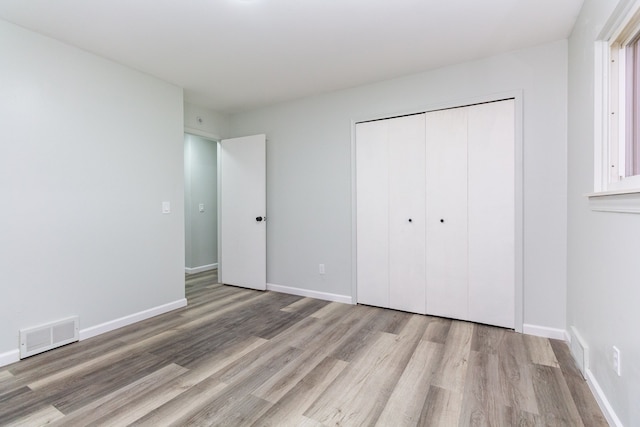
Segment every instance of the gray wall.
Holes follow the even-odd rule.
[[[201,135],[203,132],[205,137],[217,139],[221,138],[228,134],[229,122],[229,116],[225,114],[216,112],[209,109],[185,102],[184,105],[184,123],[185,129],[189,132]]]
[[[182,90],[175,86],[0,20],[0,142],[0,193],[3,197],[0,218],[0,362],[18,350],[18,330],[72,315],[79,315],[81,330],[184,299],[183,113]],[[172,214],[162,215],[161,201],[171,201]]]
[[[351,165],[351,120],[415,111],[444,103],[464,102],[472,98],[521,89],[524,95],[524,323],[532,325],[565,329],[566,303],[566,168],[567,41],[558,42],[397,79],[291,102],[231,116],[230,136],[267,133],[267,214],[269,218],[267,230],[267,281],[273,284],[344,295],[352,294],[351,222],[352,218]],[[326,276],[318,275],[318,263],[326,264]]]
[[[640,425],[640,331],[640,311],[637,306],[640,301],[640,265],[638,248],[640,240],[640,215],[591,211],[585,194],[594,191],[594,41],[618,2],[614,0],[586,0],[569,41],[569,78],[568,177],[568,303],[567,326],[575,325],[590,347],[590,373],[602,389],[617,415],[624,424],[630,426]],[[612,369],[612,348],[615,344],[621,350],[622,376],[618,377]]]
[[[186,270],[202,267],[210,267],[218,262],[217,229],[217,143],[198,136],[185,134],[185,226]],[[204,212],[199,212],[199,206],[202,202],[205,208]]]

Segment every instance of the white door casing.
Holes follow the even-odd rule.
[[[219,280],[222,283],[266,291],[266,135],[254,135],[245,137],[226,139],[220,142],[219,162],[220,214],[220,253]]]

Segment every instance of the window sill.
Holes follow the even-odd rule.
[[[589,199],[589,204],[592,211],[630,213],[640,213],[640,189],[626,189],[622,190],[616,190],[585,194]]]

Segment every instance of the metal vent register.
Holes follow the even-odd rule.
[[[74,342],[79,340],[78,316],[74,316],[39,326],[19,330],[20,338],[20,358],[22,359],[58,347]]]

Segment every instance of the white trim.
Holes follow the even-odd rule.
[[[619,147],[624,147],[625,125],[625,55],[623,48],[638,31],[638,26],[630,27],[630,22],[636,18],[640,7],[640,0],[621,0],[611,14],[594,43],[594,192],[607,192],[611,190],[639,188],[640,176],[619,177],[624,176],[625,160],[624,150]],[[620,212],[631,212],[626,210],[618,210],[614,207],[593,210]]]
[[[214,264],[210,264],[192,268],[185,267],[185,273],[188,274],[194,274],[206,271],[213,270],[218,268],[218,263],[212,263]]]
[[[213,142],[217,142],[222,139],[222,138],[217,135],[210,133],[206,131],[200,130],[196,128],[185,126],[184,129],[184,133],[185,133],[205,138],[211,140],[213,140]]]
[[[0,353],[0,367],[8,365],[20,361],[20,354],[19,349],[15,349],[15,350],[8,351],[4,353]]]
[[[135,313],[97,325],[85,329],[79,330],[79,339],[80,341],[133,324],[170,311],[187,306],[187,302],[186,297],[172,302]],[[16,349],[4,353],[0,353],[0,367],[20,361],[20,350]]]
[[[357,196],[356,145],[356,121],[352,119],[351,124],[351,266],[351,298],[354,303],[358,302],[357,291],[357,267],[358,269],[357,259]]]
[[[537,336],[547,338],[560,340],[570,342],[570,338],[568,332],[564,329],[554,328],[543,326],[527,324],[523,324],[523,333],[525,334]]]
[[[618,189],[614,190],[604,191],[590,193],[584,194],[588,197],[596,197],[616,195],[632,194],[636,193],[640,193],[640,188],[635,188],[633,189]]]
[[[607,188],[608,180],[608,155],[609,123],[608,117],[609,111],[608,105],[609,101],[609,69],[608,65],[609,59],[609,46],[607,41],[596,41],[594,49],[594,191],[603,191]]]
[[[267,283],[266,287],[268,291],[283,293],[331,301],[349,304],[353,304],[353,300],[351,296],[346,295],[342,295],[305,289],[285,286]]]
[[[610,426],[623,427],[622,423],[616,414],[608,400],[604,392],[597,381],[591,370],[587,368],[586,373],[586,380],[589,387],[605,417]]]
[[[78,331],[79,335],[81,341],[104,333],[109,332],[134,323],[139,322],[158,315],[187,306],[187,302],[186,297],[172,302],[135,313]]]
[[[640,192],[636,191],[634,192],[628,192],[614,191],[603,193],[593,193],[588,195],[590,208],[594,211],[629,213],[640,213]]]

